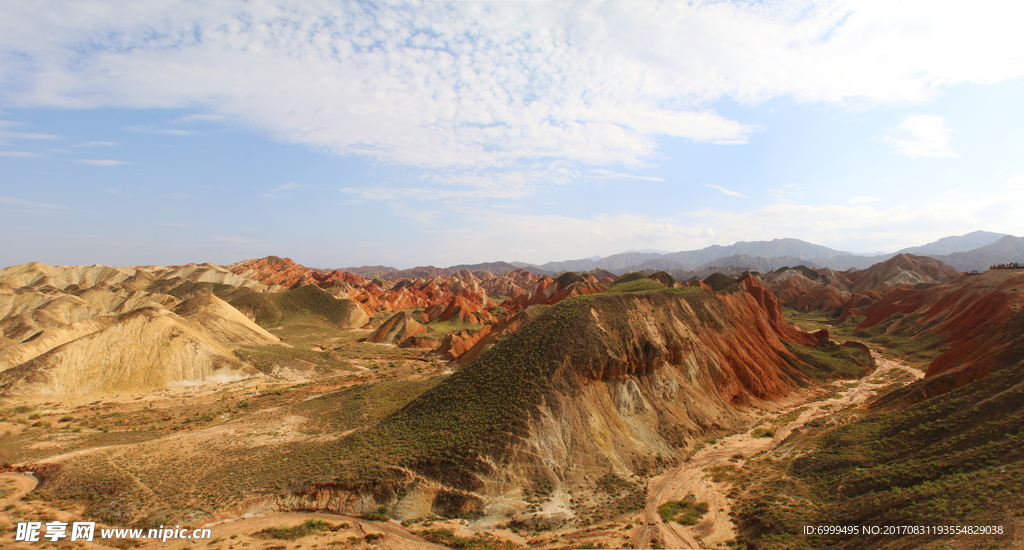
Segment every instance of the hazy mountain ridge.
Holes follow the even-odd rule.
[[[734,266],[749,269],[763,273],[772,271],[785,267],[801,265],[810,268],[821,267],[819,264],[813,261],[788,255],[775,257],[754,257],[744,254],[739,254],[717,259],[700,266],[699,270],[704,270],[715,267],[721,267]]]
[[[1024,238],[1008,235],[991,244],[967,252],[959,252],[944,256],[933,256],[963,271],[975,270],[982,271],[995,264],[1024,261]]]
[[[567,271],[584,272],[603,269],[618,275],[634,271],[658,271],[708,273],[707,269],[713,266],[732,266],[763,272],[772,271],[781,267],[799,265],[828,268],[840,271],[865,269],[903,253],[932,257],[947,263],[962,271],[983,270],[995,263],[1024,261],[1024,238],[984,231],[976,231],[962,236],[949,236],[927,244],[906,248],[894,253],[866,255],[850,253],[792,238],[775,239],[770,241],[741,241],[729,246],[714,245],[698,250],[667,253],[631,251],[608,256],[597,260],[587,258],[534,264],[520,261],[499,261],[439,268],[432,266],[418,267],[402,270],[386,266],[368,266],[338,269],[367,277],[393,278],[415,278],[435,275],[450,276],[463,269],[471,271],[487,271],[497,274],[521,268],[536,275],[553,275]]]
[[[920,246],[905,248],[897,252],[918,255],[947,255],[955,253],[971,251],[991,244],[1008,235],[1004,234],[978,230],[961,236],[953,236],[945,237],[931,243]]]

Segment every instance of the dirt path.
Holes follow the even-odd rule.
[[[0,475],[0,479],[13,480],[17,486],[15,492],[0,503],[0,509],[16,502],[23,496],[33,491],[38,486],[38,479],[31,475],[27,475],[23,473],[4,473]]]
[[[652,479],[649,485],[646,508],[643,514],[643,524],[632,536],[632,547],[648,548],[654,539],[664,548],[718,548],[736,537],[736,526],[730,518],[730,501],[726,494],[728,488],[705,477],[708,470],[717,466],[737,466],[752,455],[774,448],[795,430],[816,419],[829,415],[838,410],[864,403],[876,390],[892,383],[887,377],[895,368],[911,374],[911,381],[922,378],[923,372],[884,358],[873,350],[872,354],[878,366],[875,371],[839,393],[838,397],[796,404],[780,412],[780,416],[805,408],[796,419],[775,428],[774,437],[753,438],[749,431],[724,438],[700,451],[684,464]],[[683,499],[689,495],[709,505],[709,511],[697,525],[691,526],[663,522],[657,508],[666,501]],[[772,419],[767,419],[759,426],[770,427]]]

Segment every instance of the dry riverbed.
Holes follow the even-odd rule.
[[[736,526],[730,518],[731,504],[728,484],[713,481],[708,473],[714,468],[725,466],[738,467],[755,455],[771,451],[795,430],[813,421],[825,418],[840,410],[861,405],[878,391],[891,385],[893,378],[902,378],[907,383],[920,379],[924,374],[920,371],[894,361],[882,358],[881,353],[871,352],[878,366],[871,375],[848,383],[835,395],[823,399],[817,398],[792,405],[775,416],[768,418],[753,430],[723,438],[697,452],[689,461],[652,479],[649,484],[647,502],[642,518],[642,526],[633,534],[631,542],[634,548],[645,548],[657,545],[666,548],[721,548],[736,537]],[[658,510],[659,506],[668,501],[688,498],[708,504],[708,511],[696,525],[687,526],[674,522],[663,522]],[[752,434],[758,427],[775,432],[771,437],[756,437]],[[774,418],[795,415],[795,419],[772,427]],[[894,376],[902,374],[894,371],[902,371],[910,375]]]

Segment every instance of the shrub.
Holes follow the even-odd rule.
[[[664,522],[675,521],[684,525],[694,525],[698,523],[700,519],[709,509],[709,505],[705,502],[697,502],[690,498],[685,498],[682,500],[668,501],[659,506],[658,510]]]
[[[362,515],[367,519],[378,521],[388,521],[391,519],[389,513],[389,508],[386,506],[380,506],[375,510],[368,512]]]
[[[309,519],[299,525],[291,527],[274,527],[265,529],[257,533],[276,539],[289,540],[294,540],[319,531],[332,531],[336,529],[327,522],[319,519]]]

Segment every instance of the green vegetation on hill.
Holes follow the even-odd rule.
[[[349,308],[354,306],[336,298],[332,295],[314,285],[307,285],[274,295],[275,301],[284,315],[308,313],[322,317],[331,322],[336,324],[344,322]]]
[[[556,280],[559,286],[563,288],[575,283],[581,282],[585,282],[585,278],[578,273],[574,272],[565,272],[560,275]]]
[[[665,290],[666,288],[663,284],[655,280],[644,278],[621,282],[617,281],[605,292],[610,293],[626,293],[643,292]]]
[[[570,336],[576,329],[581,310],[579,299],[571,299],[558,304],[498,343],[495,347],[388,419],[377,428],[377,439],[386,441],[401,462],[430,469],[462,461],[478,452],[491,452],[499,450],[516,438],[525,435],[525,417],[542,394],[552,389],[551,379],[562,358],[584,342]]]
[[[855,328],[866,318],[862,317],[854,317],[837,324],[833,322],[832,316],[826,312],[814,311],[803,313],[784,307],[784,314],[787,321],[809,331],[813,331],[824,328],[836,339],[852,339],[875,344],[883,348],[887,354],[926,370],[928,364],[947,349],[944,338],[931,334],[927,327],[913,327],[918,318],[917,314],[894,313],[878,324],[868,329],[859,329]],[[896,329],[889,332],[897,322],[901,323]]]
[[[660,282],[667,287],[671,288],[675,286],[676,281],[674,277],[669,273],[665,271],[660,271],[650,275],[648,278],[655,280]]]
[[[629,272],[615,279],[615,284],[622,284],[634,281],[642,280],[648,278],[641,272]]]
[[[696,525],[702,516],[708,512],[710,506],[705,502],[698,502],[689,497],[682,500],[668,501],[658,507],[658,511],[664,522],[675,521],[683,525]]]
[[[350,309],[358,306],[344,300],[340,300],[314,285],[304,285],[286,291],[273,293],[250,293],[228,302],[235,308],[250,315],[260,326],[272,326],[294,317],[306,315],[324,320],[336,325],[342,324],[347,320]]]
[[[274,302],[267,293],[251,293],[236,299],[230,300],[229,304],[250,317],[258,324],[262,326],[271,326],[280,322],[282,318],[281,312]]]
[[[239,298],[248,294],[254,293],[253,289],[219,283],[182,281],[179,277],[167,280],[156,280],[146,290],[150,292],[167,294],[182,299],[189,295],[201,290],[208,289],[216,296],[226,301]]]
[[[873,361],[869,355],[858,349],[840,346],[827,340],[823,340],[813,347],[799,345],[783,340],[788,350],[795,355],[797,359],[786,357],[787,362],[793,367],[814,379],[823,380],[838,378],[858,378],[868,373],[873,367]]]
[[[635,272],[625,274],[617,279],[608,289],[605,293],[632,293],[658,291],[662,291],[669,287],[673,292],[689,293],[700,288],[694,287],[690,287],[672,288],[675,283],[675,279],[666,272],[662,271],[646,277],[643,273]]]
[[[912,327],[919,317],[917,314],[894,313],[878,324],[868,329],[855,330],[853,333],[855,337],[863,338],[892,350],[907,360],[918,362],[930,362],[943,351],[944,338],[933,335],[922,327]],[[898,322],[902,323],[895,330],[891,330],[892,326]]]
[[[736,282],[736,279],[724,273],[718,272],[707,277],[703,281],[708,287],[717,292],[726,292],[739,290],[739,286]]]

